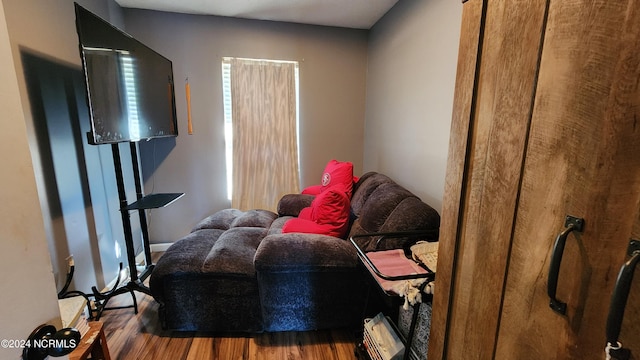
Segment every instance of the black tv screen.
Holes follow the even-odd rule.
[[[88,105],[91,119],[91,132],[87,135],[90,144],[104,144],[136,141],[161,137],[178,136],[175,106],[173,74],[171,61],[82,7],[76,3],[76,24],[80,45],[80,52],[86,84]]]

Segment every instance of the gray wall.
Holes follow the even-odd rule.
[[[367,54],[367,31],[249,20],[125,9],[124,18],[127,32],[173,61],[176,90],[176,102],[180,134],[177,138],[152,140],[143,144],[142,157],[146,192],[186,192],[184,197],[168,207],[150,211],[150,241],[157,243],[172,242],[186,234],[196,222],[213,212],[231,206],[226,196],[221,69],[222,56],[290,60],[300,61],[300,130],[302,186],[319,184],[322,170],[331,158],[353,162],[356,174],[362,173],[362,160]],[[194,135],[187,135],[186,105],[184,81],[188,76],[190,84]]]
[[[3,130],[0,134],[0,151],[3,155],[0,183],[0,242],[2,250],[0,254],[0,285],[3,293],[0,300],[0,339],[23,339],[40,324],[46,323],[61,326],[51,259],[47,240],[51,239],[52,219],[47,202],[39,151],[31,113],[31,103],[28,96],[21,51],[28,51],[53,64],[79,69],[79,60],[72,0],[2,0],[0,10],[0,105],[3,115],[0,119]],[[22,350],[18,348],[0,348],[0,359],[19,359]],[[105,1],[95,1],[95,5],[107,7]],[[51,134],[58,134],[57,128]]]
[[[462,9],[461,1],[443,0],[402,0],[373,27],[369,37],[364,158],[364,169],[378,171],[389,175],[427,202],[440,212],[442,203],[455,80]]]
[[[153,241],[173,241],[184,234],[199,219],[211,212],[227,206],[223,151],[220,61],[222,56],[290,59],[301,61],[301,82],[302,186],[317,184],[325,162],[332,158],[354,161],[357,174],[370,169],[387,173],[438,208],[442,196],[461,9],[459,2],[447,0],[402,1],[370,32],[286,24],[127,10],[123,12],[110,0],[85,0],[80,3],[118,25],[126,24],[126,30],[174,60],[175,79],[190,77],[195,135],[186,135],[186,108],[183,86],[178,82],[176,98],[181,135],[176,139],[146,143],[144,151],[147,175],[146,190],[160,192],[184,191],[188,195],[168,208],[153,211],[150,217]],[[21,338],[42,322],[58,324],[53,275],[59,276],[67,268],[63,265],[52,268],[46,241],[54,237],[54,222],[65,222],[64,213],[57,218],[51,212],[46,186],[48,174],[43,173],[41,154],[51,150],[41,148],[37,140],[21,55],[24,50],[66,68],[80,70],[72,0],[3,0],[0,12],[0,63],[3,69],[0,101],[3,105],[3,153],[12,155],[3,158],[2,195],[2,288],[8,292],[1,300],[0,320],[14,325],[2,328],[2,338]],[[81,220],[77,233],[90,238],[84,250],[93,263],[89,267],[96,284],[112,278],[108,273],[117,263],[116,247],[122,235],[113,194],[106,190],[113,182],[109,165],[110,151],[95,150],[93,156],[106,164],[107,168],[87,169],[87,173],[103,173],[94,180],[105,187],[101,193],[91,184],[91,206],[84,208],[85,216],[69,217]],[[0,348],[1,358],[17,357],[17,351]],[[57,262],[68,254],[53,249],[51,255]],[[96,244],[90,242],[98,240],[99,258],[94,257]]]
[[[15,69],[18,81],[40,203],[55,282],[59,290],[63,286],[67,269],[67,257],[74,255],[76,270],[72,287],[89,293],[92,285],[101,288],[116,276],[119,261],[127,262],[110,146],[88,146],[84,134],[88,129],[88,113],[86,107],[75,23],[74,1],[68,0],[3,0]],[[111,0],[86,0],[79,3],[92,11],[118,25],[123,25],[117,14],[121,9]],[[139,226],[133,216],[135,234],[139,238]],[[131,172],[130,167],[124,159],[125,171]],[[129,189],[133,189],[133,179],[129,178]],[[130,196],[135,197],[135,191],[131,191]]]
[[[24,115],[20,106],[21,100],[7,28],[4,7],[0,5],[0,106],[3,114],[0,121],[3,130],[0,134],[0,147],[2,170],[0,178],[0,258],[0,285],[2,292],[0,299],[0,339],[23,339],[41,323],[52,323],[60,327],[59,314],[45,234],[44,223],[41,213],[35,178],[33,170]],[[0,347],[0,359],[18,359],[22,350]]]

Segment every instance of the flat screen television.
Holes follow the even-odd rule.
[[[132,142],[155,138],[177,136],[178,132],[176,116],[173,74],[171,61],[76,3],[75,7],[77,32],[79,37],[80,53],[86,85],[86,91],[91,123],[91,130],[88,134],[89,144],[110,144],[122,142]]]

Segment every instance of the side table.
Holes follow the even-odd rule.
[[[69,355],[69,360],[86,360],[90,354],[92,359],[112,360],[107,346],[106,337],[103,330],[103,323],[99,321],[92,321],[87,323],[89,328],[89,330],[82,337],[79,344]]]
[[[412,260],[404,257],[402,249],[366,252],[361,249],[355,239],[359,237],[378,237],[377,243],[379,244],[388,239],[397,238],[421,238],[433,235],[432,231],[414,231],[410,232],[378,233],[353,235],[350,239],[351,243],[355,247],[359,259],[369,274],[375,281],[385,295],[391,297],[399,297],[399,295],[390,290],[389,284],[401,280],[422,279],[426,280],[419,287],[420,293],[424,294],[425,286],[431,281],[435,280],[435,273],[427,268],[423,268]],[[409,359],[411,352],[411,346],[418,315],[418,311],[420,303],[418,301],[413,307],[413,313],[408,335],[405,341],[405,351],[403,359]],[[392,266],[387,269],[387,264],[384,264],[385,260],[377,264],[371,257],[374,253],[377,255],[384,254],[383,257],[387,257],[387,253],[394,258]],[[361,345],[357,344],[355,354],[361,354],[366,353]],[[398,258],[402,264],[398,267]],[[388,270],[392,273],[384,273]]]

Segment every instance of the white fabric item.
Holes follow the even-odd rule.
[[[398,281],[393,285],[392,290],[396,293],[405,298],[403,309],[408,310],[410,305],[412,306],[418,303],[422,303],[422,294],[420,290],[420,286],[427,280],[425,279],[409,279],[411,280]],[[434,283],[430,282],[425,286],[424,291],[427,294],[433,294],[434,287]]]

